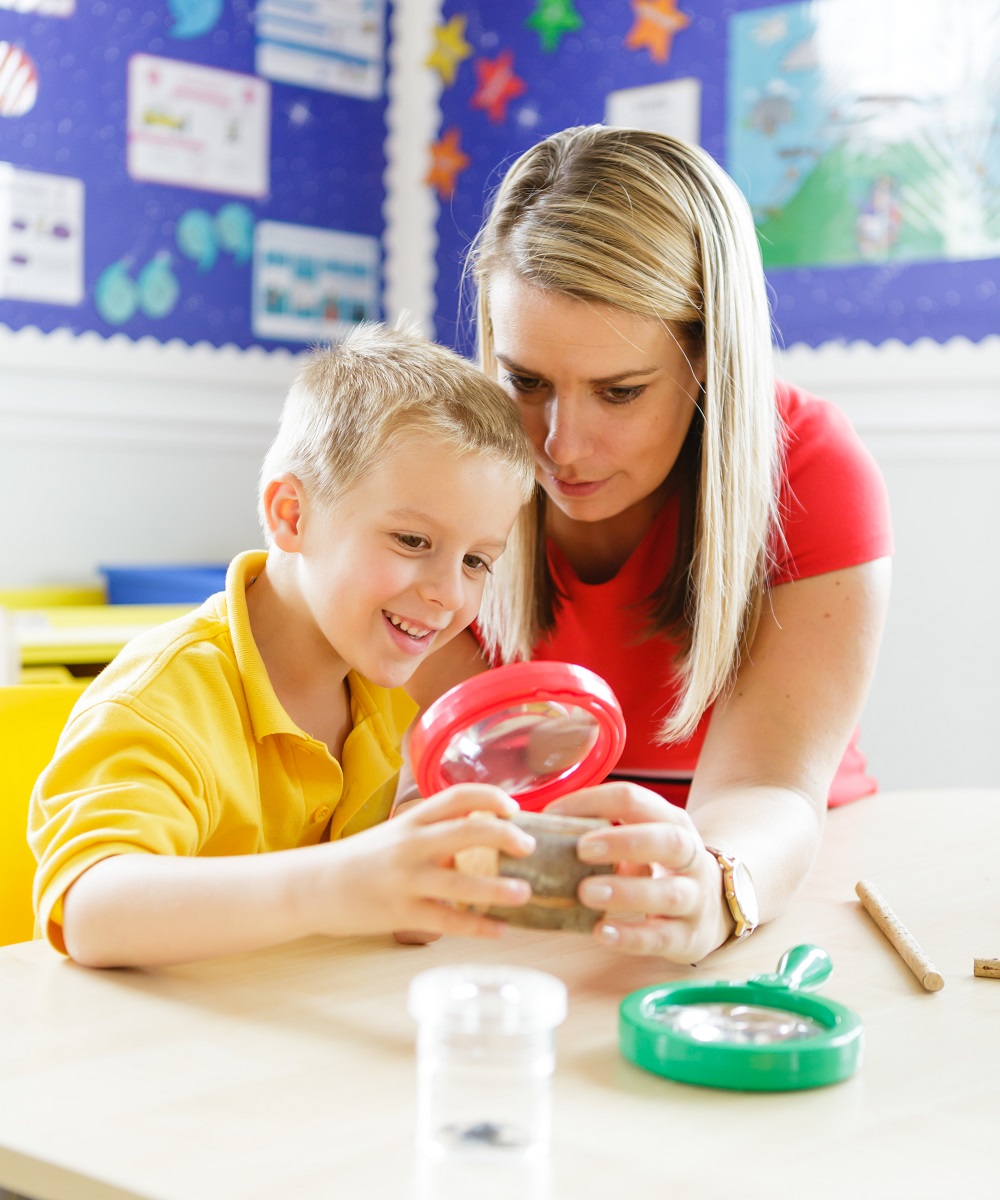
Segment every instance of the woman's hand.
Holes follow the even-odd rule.
[[[647,789],[630,783],[610,783],[582,790],[551,803],[545,811],[567,816],[605,817],[620,824],[583,835],[577,848],[580,859],[591,864],[615,864],[616,874],[591,877],[582,881],[578,893],[581,902],[608,915],[594,930],[600,944],[630,954],[659,956],[678,963],[696,963],[723,943],[733,930],[733,921],[724,898],[720,868],[686,812]]]

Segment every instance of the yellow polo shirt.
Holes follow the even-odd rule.
[[[304,846],[349,835],[388,818],[401,762],[400,742],[418,707],[402,689],[384,689],[351,672],[348,676],[353,723],[339,763],[324,744],[299,729],[278,702],[251,633],[245,595],[247,579],[257,574],[266,560],[264,552],[249,552],[232,561],[224,591],[190,614],[133,639],[84,693],[70,715],[53,760],[36,783],[30,806],[28,838],[38,863],[34,886],[35,913],[40,929],[62,953],[62,898],[69,886],[93,863],[115,854],[137,852],[196,856],[252,854]]]

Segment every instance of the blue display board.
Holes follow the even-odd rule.
[[[567,126],[600,122],[649,125],[698,140],[733,176],[749,197],[761,235],[779,339],[785,344],[854,341],[979,339],[1000,332],[1000,139],[994,115],[1000,105],[995,65],[1000,59],[1000,0],[988,0],[966,9],[946,0],[926,0],[916,21],[902,4],[871,5],[870,0],[828,0],[774,5],[752,0],[514,0],[507,4],[446,0],[433,58],[443,82],[441,133],[432,151],[432,178],[441,196],[438,261],[438,337],[470,350],[471,316],[460,313],[460,263],[505,165],[539,138]]]
[[[0,324],[142,337],[274,348],[320,340],[361,319],[380,317],[380,240],[383,229],[385,0],[177,0],[121,6],[97,0],[0,0]]]

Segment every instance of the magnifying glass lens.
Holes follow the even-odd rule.
[[[440,770],[445,785],[473,782],[492,784],[512,794],[539,787],[561,776],[579,765],[596,745],[601,728],[594,715],[581,707],[554,701],[542,700],[513,705],[489,714],[452,737],[442,756]]]
[[[667,1005],[656,1009],[647,1015],[671,1030],[697,1042],[708,1044],[763,1045],[818,1036],[827,1031],[822,1024],[801,1014],[783,1009],[729,1002]]]

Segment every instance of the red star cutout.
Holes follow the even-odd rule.
[[[477,88],[470,100],[471,107],[485,110],[491,122],[497,123],[506,119],[508,102],[527,91],[527,84],[513,71],[513,51],[503,51],[495,60],[476,59],[474,65],[478,82]]]
[[[677,10],[677,0],[632,0],[632,7],[636,18],[625,39],[625,47],[632,49],[648,48],[652,59],[659,63],[665,63],[671,53],[673,36],[690,26],[691,17]]]
[[[453,126],[448,129],[438,141],[431,146],[431,166],[425,180],[428,185],[435,187],[441,200],[452,199],[456,186],[458,174],[470,164],[471,160],[461,149],[459,144],[461,135],[459,128]]]

